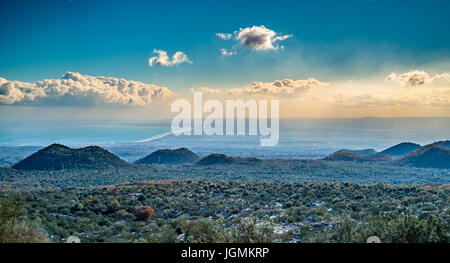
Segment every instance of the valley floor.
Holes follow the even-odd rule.
[[[25,191],[51,187],[107,185],[125,182],[132,182],[146,180],[179,180],[190,179],[216,181],[233,181],[254,182],[269,181],[292,182],[347,182],[359,184],[366,184],[385,183],[397,185],[405,184],[409,185],[413,184],[428,185],[450,184],[450,169],[415,168],[404,166],[396,166],[383,164],[344,162],[334,162],[318,160],[295,160],[273,159],[254,164],[235,164],[209,165],[205,166],[199,165],[134,165],[129,168],[123,169],[95,170],[24,171],[20,171],[8,168],[0,168],[0,188],[18,191]]]

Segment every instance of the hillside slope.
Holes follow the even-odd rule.
[[[130,164],[111,153],[98,146],[93,146],[77,149],[73,149],[60,144],[53,144],[40,150],[20,161],[11,167],[14,169],[21,170],[52,170],[75,169],[95,169],[118,168],[125,168],[130,166]]]
[[[436,144],[446,148],[450,149],[450,140],[445,140],[447,141],[439,141],[432,143],[435,144]]]
[[[199,156],[186,148],[180,148],[178,149],[164,149],[158,150],[143,158],[136,161],[135,164],[183,164],[196,162],[199,158]]]
[[[377,154],[377,151],[373,149],[368,149],[356,150],[342,149],[333,153],[338,153],[345,152],[358,155],[361,156],[371,156]]]
[[[408,142],[405,142],[398,144],[388,148],[380,152],[379,154],[383,154],[388,155],[392,157],[400,157],[408,154],[420,148],[421,147],[419,144]]]
[[[353,153],[345,152],[338,152],[330,155],[322,159],[326,161],[339,162],[389,162],[393,159],[390,156],[382,154],[378,154],[369,156],[361,156]]]
[[[195,163],[198,165],[206,165],[227,164],[245,164],[249,165],[262,162],[264,160],[257,158],[251,157],[247,158],[235,157],[230,157],[223,154],[214,153],[204,157],[197,162]]]
[[[441,146],[436,144],[431,144],[422,147],[419,149],[395,161],[396,164],[401,165],[406,165],[414,167],[429,168],[450,168],[450,149]]]

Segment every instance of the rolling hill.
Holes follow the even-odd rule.
[[[398,144],[384,150],[379,153],[380,154],[384,154],[393,157],[400,157],[408,154],[420,148],[421,147],[419,144],[408,142],[404,142],[399,144]]]
[[[131,166],[131,165],[113,154],[96,145],[78,149],[73,149],[60,144],[53,144],[38,151],[15,164],[11,168],[18,170],[53,170],[76,169],[95,169],[118,168],[125,168]]]
[[[345,152],[338,152],[330,155],[322,159],[326,161],[339,162],[388,162],[393,160],[390,156],[379,154],[368,156],[361,156],[353,153]]]
[[[183,164],[196,162],[200,158],[196,154],[186,148],[180,148],[178,149],[164,149],[158,150],[143,158],[136,161],[135,164]]]
[[[197,162],[195,163],[198,165],[206,165],[227,164],[244,164],[251,165],[253,164],[262,162],[263,160],[259,158],[250,157],[248,158],[234,157],[230,157],[223,154],[214,153],[204,157]]]
[[[377,154],[377,151],[373,149],[368,149],[356,150],[342,149],[333,153],[338,153],[345,152],[358,155],[361,156],[369,156]]]
[[[407,155],[395,161],[396,164],[401,165],[405,165],[414,167],[429,168],[450,168],[450,149],[441,146],[436,144],[431,144],[422,147]]]

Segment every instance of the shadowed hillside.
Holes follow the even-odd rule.
[[[259,163],[263,161],[262,159],[252,157],[248,158],[234,157],[229,157],[223,154],[221,154],[213,153],[199,160],[196,164],[201,165],[205,165],[226,164],[250,164]]]
[[[441,141],[435,142],[432,144],[436,144],[446,148],[450,149],[450,140],[445,140],[447,141]]]
[[[167,149],[158,150],[143,158],[136,161],[135,164],[181,164],[192,163],[198,160],[199,158],[195,153],[191,151],[186,148],[173,149],[175,150]]]
[[[125,168],[131,166],[131,165],[113,154],[97,146],[93,146],[77,149],[73,149],[63,145],[57,144],[53,144],[43,149],[42,149],[20,161],[11,167],[18,170],[52,170],[75,169],[94,169],[117,168]]]
[[[409,142],[405,142],[393,146],[380,152],[380,154],[383,154],[388,155],[392,157],[400,157],[410,153],[420,148],[421,146],[418,144]]]
[[[392,158],[387,155],[381,154],[374,155],[368,156],[361,156],[353,153],[345,152],[339,152],[332,154],[322,159],[326,161],[341,162],[388,162],[392,161]]]
[[[415,167],[432,168],[450,168],[450,149],[441,146],[436,144],[431,144],[423,147],[403,157],[394,163],[401,165],[406,165]]]

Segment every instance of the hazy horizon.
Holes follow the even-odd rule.
[[[280,138],[277,146],[271,147],[260,147],[258,136],[175,136],[170,133],[170,120],[149,122],[137,122],[84,120],[65,123],[52,121],[35,123],[2,125],[0,129],[0,146],[37,146],[44,147],[54,143],[58,143],[77,148],[92,145],[98,145],[107,149],[128,161],[133,161],[159,149],[186,147],[202,156],[212,153],[221,153],[233,156],[269,158],[295,158],[312,159],[321,158],[333,152],[344,148],[353,150],[364,149],[373,149],[380,151],[402,142],[412,142],[424,145],[439,141],[450,139],[450,118],[324,118],[301,118],[289,119],[281,118],[280,123]]]

